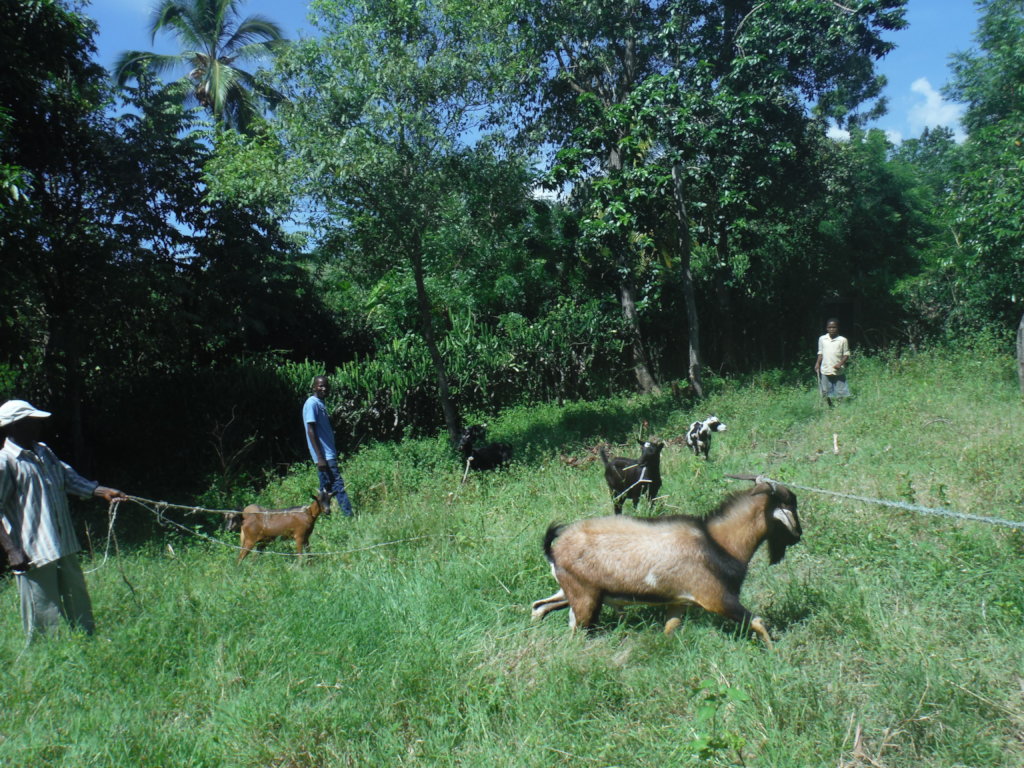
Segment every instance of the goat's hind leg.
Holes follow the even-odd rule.
[[[561,581],[570,610],[569,619],[569,626],[573,630],[590,628],[598,618],[602,607],[603,597],[600,591],[572,582]]]
[[[569,603],[565,596],[564,591],[560,589],[554,594],[547,598],[535,601],[531,606],[532,611],[531,616],[531,621],[538,621],[542,619],[549,613],[553,611],[563,609],[568,607]]]

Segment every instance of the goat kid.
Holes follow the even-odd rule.
[[[270,542],[278,538],[293,538],[296,544],[296,553],[302,556],[319,515],[330,515],[331,494],[329,490],[323,488],[318,495],[310,495],[313,501],[305,506],[277,510],[265,508],[255,504],[246,506],[241,512],[240,539],[241,550],[236,562],[241,562],[250,552],[254,546],[261,550]]]
[[[635,511],[641,495],[645,495],[653,503],[661,488],[660,457],[664,444],[659,441],[641,441],[641,456],[637,459],[618,457],[609,457],[603,445],[598,451],[605,468],[604,473],[612,498],[615,515],[621,514],[624,499],[631,499]]]
[[[569,607],[569,628],[588,628],[597,620],[602,605],[654,604],[667,606],[664,634],[671,634],[680,624],[684,609],[693,604],[749,627],[771,648],[773,643],[762,619],[743,606],[739,597],[750,559],[767,538],[771,565],[783,559],[786,548],[799,542],[802,535],[795,495],[785,486],[759,481],[751,491],[731,494],[706,518],[679,516],[656,518],[609,517],[586,519],[567,525],[550,525],[544,540],[544,550],[560,591],[532,604],[532,619],[539,620],[554,610]]]
[[[488,470],[506,466],[512,459],[512,445],[502,442],[483,443],[486,439],[486,424],[467,427],[463,432],[458,443],[458,449],[463,455],[470,468],[481,470]]]
[[[693,451],[695,455],[702,456],[707,459],[710,448],[712,433],[726,431],[726,425],[713,415],[702,421],[696,421],[691,424],[686,435],[686,443]]]

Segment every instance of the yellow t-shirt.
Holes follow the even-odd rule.
[[[818,341],[818,354],[822,355],[822,360],[820,370],[823,375],[835,375],[837,365],[850,353],[847,339],[839,334],[833,339],[827,334],[823,334]]]

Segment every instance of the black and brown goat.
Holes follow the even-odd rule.
[[[513,450],[510,444],[502,442],[485,443],[486,437],[486,424],[467,427],[463,432],[458,443],[458,448],[465,458],[468,468],[479,470],[487,470],[499,468],[505,466],[511,461]]]
[[[621,457],[609,457],[604,447],[600,447],[599,453],[604,466],[604,473],[612,498],[615,514],[621,514],[624,499],[631,499],[636,510],[641,495],[645,495],[652,503],[657,496],[662,484],[660,468],[660,457],[664,444],[659,441],[641,441],[641,455],[637,460]]]
[[[717,416],[712,415],[703,421],[696,421],[691,424],[686,435],[686,443],[697,456],[703,455],[706,460],[709,453],[712,435],[715,432],[725,431],[727,428],[725,424],[719,420]]]
[[[667,606],[665,633],[670,635],[680,624],[684,609],[693,604],[749,627],[771,648],[772,641],[762,619],[752,614],[741,604],[739,595],[752,556],[763,541],[767,540],[771,565],[783,559],[787,547],[799,542],[802,534],[795,495],[783,485],[758,481],[752,490],[733,493],[708,517],[677,516],[658,518],[609,517],[586,519],[567,525],[551,525],[544,540],[544,551],[560,589],[553,596],[532,603],[533,620],[539,620],[552,611],[568,607],[570,628],[589,628],[597,618],[603,605],[658,604]]]
[[[260,550],[268,543],[278,538],[293,538],[296,544],[296,554],[301,555],[308,544],[310,536],[320,515],[330,515],[331,492],[325,488],[317,495],[311,495],[312,502],[306,506],[283,509],[268,509],[255,504],[246,506],[241,512],[240,539],[241,550],[237,561],[241,562],[255,546]]]

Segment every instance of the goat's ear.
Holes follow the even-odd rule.
[[[769,495],[774,492],[774,488],[769,483],[757,483],[751,491],[751,495]]]

